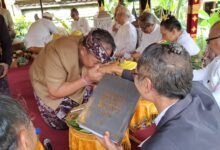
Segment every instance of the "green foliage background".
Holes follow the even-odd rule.
[[[26,35],[27,31],[28,31],[29,27],[31,24],[31,22],[27,20],[24,16],[19,17],[21,18],[16,18],[15,20],[15,24],[16,38],[23,40],[25,35]]]

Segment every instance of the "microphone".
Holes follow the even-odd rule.
[[[47,138],[46,139],[45,138],[43,142],[45,149],[46,150],[53,150],[51,143],[51,140]]]

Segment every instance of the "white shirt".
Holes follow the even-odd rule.
[[[174,105],[176,103],[174,103],[164,109],[154,120],[154,122],[156,125],[157,126],[158,125],[160,121],[163,117],[170,107]]]
[[[204,68],[199,70],[193,70],[193,76],[194,74],[193,80],[196,81],[202,81],[205,86],[210,90],[215,98],[217,103],[219,106],[220,108],[220,56],[217,56],[213,61]]]
[[[136,50],[138,52],[142,54],[146,47],[153,43],[160,41],[162,38],[162,36],[160,32],[160,26],[157,24],[156,23],[154,30],[150,33],[145,33],[141,31],[140,33],[139,46]]]
[[[136,49],[137,39],[137,31],[135,27],[129,22],[129,21],[124,24],[125,25],[120,26],[116,34],[115,32],[115,35],[113,35],[116,45],[117,50],[115,51],[116,55],[117,53],[121,53],[125,56],[129,54]]]
[[[189,34],[185,31],[184,30],[177,40],[177,43],[181,44],[189,53],[191,57],[192,56],[197,55],[199,53],[200,49],[193,39],[191,38],[190,34]]]
[[[44,47],[45,45],[46,44],[52,40],[52,34],[57,33],[58,33],[58,31],[56,27],[51,20],[43,18],[42,18],[32,24],[29,29],[27,34],[26,35],[24,40],[26,48],[35,47]]]
[[[84,35],[88,33],[89,31],[89,26],[88,21],[84,18],[79,18],[79,20],[77,21],[73,21],[71,25],[71,28],[72,32],[76,31],[77,30],[81,31]]]

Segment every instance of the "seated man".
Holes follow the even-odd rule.
[[[141,30],[139,33],[140,33],[139,46],[136,50],[135,53],[132,54],[132,56],[136,61],[140,57],[145,48],[151,44],[160,41],[162,38],[162,36],[160,32],[160,26],[161,25],[157,24],[157,20],[156,19],[151,13],[145,12],[141,14],[141,15],[138,19],[138,23]]]
[[[58,33],[58,31],[56,27],[52,21],[53,15],[47,12],[46,11],[43,15],[43,18],[38,20],[31,25],[25,37],[24,41],[26,48],[35,53],[39,53],[39,52],[45,45],[46,44],[52,40],[53,36],[52,34],[57,33]]]
[[[125,5],[124,3],[118,3],[118,4],[115,9],[114,14],[114,18],[113,22],[112,27],[110,30],[110,32],[117,32],[120,26],[120,24],[118,24],[116,18],[117,20],[116,15],[117,11],[122,7],[122,8],[126,6]],[[134,21],[135,23],[135,19],[136,20],[134,15],[132,14],[130,14],[129,21],[129,22],[133,24]]]
[[[86,34],[89,32],[89,26],[88,22],[85,18],[81,17],[79,17],[79,13],[77,9],[76,8],[72,8],[71,11],[71,17],[73,20],[72,25],[71,23],[71,28],[72,32],[77,31],[79,31],[85,35]]]
[[[137,31],[136,29],[129,21],[130,12],[129,11],[126,7],[122,6],[119,7],[121,8],[116,11],[116,20],[119,25],[120,25],[117,31],[112,33],[116,44],[117,51],[115,52],[115,56],[118,57],[123,57],[128,58],[130,57],[130,53],[136,49],[137,41]]]
[[[142,144],[142,150],[148,150],[206,150],[210,149],[215,150],[219,149],[220,145],[219,139],[220,137],[220,118],[218,117],[220,114],[220,110],[210,91],[204,87],[200,82],[192,82],[193,75],[192,70],[191,59],[187,51],[183,47],[176,43],[166,44],[157,44],[155,43],[146,48],[138,62],[137,72],[133,73],[135,84],[142,97],[154,103],[159,113],[155,120],[157,127],[155,133],[150,138],[145,140]],[[109,134],[111,133],[106,132],[103,140],[100,140],[108,150],[115,150],[122,149],[121,147],[112,143],[109,139]]]
[[[63,37],[57,40],[52,41],[46,45],[45,49],[37,56],[30,69],[30,77],[31,81],[34,91],[40,113],[45,122],[51,127],[57,129],[68,129],[65,120],[66,115],[71,111],[71,109],[84,103],[87,102],[88,98],[91,94],[92,90],[92,86],[98,82],[102,78],[103,74],[97,71],[101,64],[109,62],[115,48],[115,44],[113,38],[110,33],[100,28],[90,31],[88,35],[84,37],[76,36],[69,36]]]
[[[209,49],[209,51],[214,54],[215,57],[214,58],[205,68],[198,70],[194,70],[193,72],[194,76],[193,80],[198,81],[202,81],[203,83],[212,93],[220,108],[220,21],[217,21],[212,27],[210,31],[209,38],[208,37],[207,42]]]
[[[37,137],[35,133],[35,129],[27,113],[21,105],[15,100],[9,97],[1,95],[0,98],[0,130],[0,149],[3,150],[34,150],[36,149]]]

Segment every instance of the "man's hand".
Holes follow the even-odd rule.
[[[97,82],[101,80],[104,74],[103,73],[99,71],[100,66],[98,65],[96,65],[96,66],[90,69],[88,69],[86,76],[85,76],[87,80],[88,78],[89,82],[93,83]]]
[[[105,74],[117,74],[117,69],[121,67],[117,66],[119,65],[119,62],[113,62],[115,63],[110,63],[101,65],[99,69],[99,71]]]
[[[104,137],[103,135],[103,139],[97,137],[98,141],[108,150],[123,150],[123,147],[120,145],[112,143],[109,137],[110,137],[110,133],[109,132],[105,132]]]
[[[1,78],[5,77],[8,72],[9,65],[5,63],[0,63],[1,66],[3,66],[3,73],[4,74],[0,75],[0,79]]]
[[[115,32],[119,31],[118,30],[117,24],[114,24],[112,27],[112,31]]]
[[[131,56],[135,61],[139,61],[138,60],[141,56],[142,55],[138,52],[134,52],[136,53],[132,53]]]

